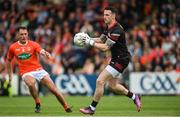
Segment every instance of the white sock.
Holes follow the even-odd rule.
[[[132,99],[133,100],[135,100],[135,94],[133,94]]]
[[[91,110],[95,111],[97,109],[91,105],[90,106]]]

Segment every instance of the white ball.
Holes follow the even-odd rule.
[[[84,45],[83,38],[83,34],[81,33],[77,33],[74,37],[73,42],[74,40],[74,44],[80,47],[83,47]]]

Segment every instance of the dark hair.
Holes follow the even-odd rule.
[[[109,10],[113,13],[115,14],[115,19],[118,21],[119,20],[118,11],[116,8],[109,6],[104,9],[105,10]]]
[[[116,15],[118,15],[118,10],[116,8],[109,6],[104,9],[105,10],[109,10]]]
[[[19,26],[16,31],[19,32],[20,29],[24,30],[28,30],[27,27],[23,26]]]

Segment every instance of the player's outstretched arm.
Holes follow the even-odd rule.
[[[92,39],[97,43],[103,43],[101,39],[98,37],[94,37],[96,38],[90,38]]]
[[[95,42],[93,46],[94,47],[101,50],[102,51],[108,51],[110,48],[111,47],[104,43],[97,43]]]
[[[89,45],[99,49],[103,51],[107,51],[116,43],[114,41],[109,38],[108,38],[104,35],[103,34],[98,38],[92,38],[88,36],[90,35],[86,34],[86,38],[84,38],[84,41],[86,45]]]

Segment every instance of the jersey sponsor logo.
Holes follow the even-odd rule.
[[[167,92],[171,90],[176,91],[176,88],[173,82],[170,78],[170,77],[166,75],[165,77],[159,77],[157,74],[156,78],[153,78],[149,75],[144,75],[141,80],[140,83],[141,88],[146,92],[150,92],[150,91],[154,90],[158,92],[161,92],[159,91],[163,90]]]
[[[18,58],[21,60],[26,60],[30,58],[31,56],[31,54],[27,53],[22,53],[18,55]]]

